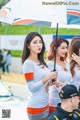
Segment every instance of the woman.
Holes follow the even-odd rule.
[[[10,50],[7,50],[6,62],[5,65],[6,71],[9,75],[10,69],[9,71],[10,64],[11,66],[12,56]]]
[[[72,78],[70,71],[66,63],[67,63],[66,61],[68,48],[69,42],[63,38],[59,37],[57,40],[57,44],[56,42],[56,38],[53,40],[50,46],[50,51],[49,51],[47,56],[48,58],[47,66],[49,67],[50,71],[53,71],[54,67],[54,60],[55,46],[56,48],[56,70],[58,74],[57,79],[58,81],[64,83],[64,82],[67,83],[69,82],[69,84]],[[51,85],[53,86],[50,86],[49,95],[49,99],[50,113],[54,111],[56,109],[57,103],[61,102],[59,97],[59,93],[55,85]]]
[[[73,84],[77,86],[75,87],[79,87],[80,83],[80,38],[73,38],[72,41],[74,41],[70,46],[69,54],[70,58],[70,69],[73,79]]]
[[[27,111],[29,119],[30,120],[47,120],[49,109],[48,103],[49,98],[47,97],[49,97],[48,92],[48,85],[49,81],[55,78],[57,74],[54,72],[50,72],[50,71],[47,66],[45,62],[44,61],[43,57],[45,50],[45,44],[44,44],[42,36],[38,33],[36,32],[32,32],[28,34],[25,40],[24,45],[22,58],[23,68],[23,72],[25,76],[26,81],[28,85],[29,89],[32,94],[28,102]]]

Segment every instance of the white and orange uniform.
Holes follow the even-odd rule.
[[[44,85],[42,82],[42,80],[50,71],[47,67],[39,63],[33,61],[33,60],[28,59],[26,60],[25,61],[23,65],[23,72],[25,76],[26,81],[29,89],[31,93],[30,99],[28,101],[27,111],[29,119],[41,119],[47,116],[48,116],[49,112],[49,104],[48,106],[49,100],[49,96],[47,92],[46,91],[46,87],[48,83],[47,81]]]
[[[57,104],[61,102],[59,95],[59,91],[56,89],[54,85],[53,85],[49,87],[49,104],[50,108],[49,106],[50,110],[50,113],[54,111],[56,109],[57,105]],[[72,79],[72,76],[68,66],[67,65],[66,63],[66,67],[67,71],[63,70],[62,66],[61,66],[57,64],[56,65],[56,70],[58,73],[57,79],[59,82],[63,82],[70,83]],[[52,71],[53,71],[54,66],[54,62],[53,61],[49,61],[48,60],[47,65],[51,72]]]

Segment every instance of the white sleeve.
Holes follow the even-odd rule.
[[[27,86],[28,85],[30,91],[33,92],[39,89],[43,86],[42,80],[35,82],[34,81],[34,71],[35,73],[34,68],[34,64],[31,62],[28,61],[24,63],[22,68],[23,70],[24,76],[25,74],[25,78],[27,82]]]
[[[51,71],[53,71],[54,65],[55,64],[51,61],[49,61],[46,63],[48,67],[50,70]]]

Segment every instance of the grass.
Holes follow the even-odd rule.
[[[22,51],[20,50],[11,50],[11,55],[14,57],[20,57],[21,59],[22,55]],[[46,59],[46,57],[47,51],[45,51],[44,55],[44,59]]]
[[[22,57],[22,51],[20,50],[11,50],[11,55],[14,57]]]
[[[20,35],[18,34],[23,35],[28,34],[28,33],[33,31],[38,32],[39,31],[39,27],[37,26],[25,26],[27,25],[21,26],[15,26],[8,25],[4,26],[0,26],[0,34],[3,35],[7,34],[10,35]],[[58,30],[58,34],[74,35],[79,35],[80,33],[80,29],[76,29],[64,28],[59,28]],[[41,28],[41,33],[44,34],[55,34],[56,32],[56,28],[42,27]]]

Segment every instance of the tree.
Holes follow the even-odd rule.
[[[2,6],[3,6],[11,0],[0,0],[0,10]]]

